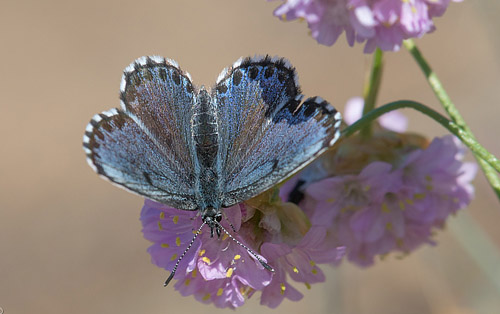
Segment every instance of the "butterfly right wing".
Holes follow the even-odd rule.
[[[188,75],[179,70],[175,63],[159,57],[145,57],[137,60],[125,70],[121,87],[122,110],[114,109],[95,116],[87,127],[83,143],[89,164],[96,172],[118,185],[143,196],[179,209],[194,210],[198,208],[195,194],[195,172],[197,168],[196,155],[191,152],[194,148],[192,142],[190,120],[195,97],[192,84]]]
[[[219,170],[222,178],[223,206],[228,207],[251,198],[280,183],[304,167],[333,145],[340,135],[339,128],[342,116],[330,104],[319,97],[309,98],[303,102],[295,70],[287,60],[281,58],[257,57],[239,60],[230,68],[222,72],[213,91],[217,105],[221,142],[219,146]]]

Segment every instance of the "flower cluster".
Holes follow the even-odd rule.
[[[335,245],[346,246],[347,257],[350,261],[363,266],[372,265],[376,256],[382,257],[392,252],[408,253],[424,243],[434,244],[432,237],[435,229],[443,227],[448,216],[465,207],[470,203],[474,192],[471,183],[477,171],[476,163],[462,162],[464,151],[463,147],[457,139],[450,135],[434,139],[429,145],[423,137],[412,134],[402,134],[378,128],[369,142],[357,136],[344,140],[337,150],[318,160],[319,167],[311,168],[302,174],[302,180],[310,182],[302,185],[299,206],[307,212],[311,212],[311,224],[330,226],[326,229],[334,235]],[[350,120],[348,112],[345,120]]]
[[[212,303],[218,307],[236,308],[244,304],[246,297],[250,297],[257,291],[262,291],[261,303],[275,309],[285,298],[296,301],[302,299],[302,294],[289,283],[289,279],[305,284],[309,289],[311,284],[324,281],[325,277],[317,264],[324,263],[336,263],[343,256],[343,249],[335,246],[325,226],[311,225],[307,216],[295,204],[282,202],[274,190],[241,204],[223,210],[227,220],[221,222],[226,230],[236,229],[232,236],[256,252],[274,268],[274,274],[267,270],[242,247],[224,233],[220,239],[211,238],[208,226],[204,228],[182,260],[174,277],[177,281],[174,287],[184,296],[193,295],[199,302]],[[141,215],[144,237],[154,243],[148,250],[155,265],[171,271],[177,261],[193,238],[193,233],[201,226],[201,219],[193,212],[181,211],[146,199]]]
[[[288,0],[277,8],[274,14],[284,20],[305,19],[309,26],[312,36],[321,44],[330,46],[334,44],[340,35],[345,32],[348,43],[352,46],[356,42],[365,42],[365,52],[370,53],[377,47],[387,51],[398,51],[404,39],[421,37],[435,29],[433,18],[443,15],[449,4],[450,0]]]

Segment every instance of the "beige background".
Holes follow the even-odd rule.
[[[177,60],[193,77],[196,83],[211,86],[220,71],[239,57],[256,54],[286,55],[298,69],[304,93],[309,96],[320,95],[341,109],[348,98],[360,94],[365,70],[370,58],[362,54],[362,46],[348,47],[343,36],[334,47],[319,46],[307,34],[307,24],[298,22],[282,23],[271,12],[280,2],[223,0],[159,1],[33,1],[1,0],[0,5],[0,111],[1,151],[0,180],[0,306],[7,313],[213,313],[222,311],[181,296],[170,287],[161,287],[167,273],[151,264],[146,249],[150,244],[142,238],[139,216],[142,199],[117,188],[97,177],[86,164],[81,142],[85,126],[94,114],[119,105],[118,95],[121,72],[132,60],[143,55],[158,54]],[[496,287],[474,260],[490,262],[499,283],[500,269],[494,258],[498,251],[488,249],[481,240],[473,245],[478,251],[472,258],[463,248],[454,233],[462,234],[464,239],[474,239],[465,215],[461,213],[449,223],[449,228],[437,236],[438,247],[424,247],[402,260],[391,257],[366,270],[344,264],[336,269],[324,267],[328,281],[309,290],[299,285],[306,297],[299,303],[285,301],[276,312],[259,306],[255,297],[239,313],[340,313],[345,314],[384,313],[497,313],[500,308],[500,283]],[[493,152],[500,156],[499,134],[500,40],[499,3],[495,0],[469,1],[459,4],[453,3],[444,17],[436,20],[438,31],[417,42],[440,76],[449,93],[481,142]],[[399,99],[415,99],[440,110],[422,75],[406,51],[387,54],[387,66],[380,96],[381,103]],[[500,206],[481,173],[475,181],[477,189],[476,199],[467,210],[497,247],[500,243]],[[411,120],[411,129],[432,136],[445,134],[444,129],[421,115],[406,110]]]

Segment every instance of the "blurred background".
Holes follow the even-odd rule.
[[[81,144],[85,127],[93,114],[119,106],[118,93],[122,70],[138,56],[157,54],[174,59],[191,74],[196,84],[212,85],[220,71],[241,56],[266,54],[286,56],[298,70],[303,91],[308,96],[320,95],[342,110],[347,99],[361,94],[364,76],[371,57],[363,54],[361,45],[349,48],[343,35],[333,47],[320,46],[309,36],[306,23],[280,21],[271,14],[281,2],[218,0],[169,1],[165,0],[127,1],[33,1],[2,0],[0,7],[1,48],[0,103],[1,158],[0,171],[0,307],[7,313],[201,313],[230,312],[198,303],[191,297],[181,297],[172,287],[164,288],[162,284],[168,273],[151,264],[146,249],[151,244],[142,237],[139,215],[143,200],[100,179],[87,165]],[[450,219],[446,229],[437,235],[438,246],[425,246],[401,260],[392,256],[368,269],[361,269],[345,263],[337,268],[322,267],[328,277],[326,283],[313,285],[312,290],[296,285],[306,296],[298,303],[286,301],[275,311],[259,306],[257,294],[238,313],[340,313],[345,314],[384,313],[500,313],[500,267],[498,253],[500,242],[500,205],[481,172],[475,180],[476,198],[469,208]],[[499,157],[500,75],[500,3],[495,0],[453,2],[444,16],[435,20],[438,30],[416,42],[440,77],[446,89],[483,145]],[[414,99],[442,111],[417,66],[406,51],[387,53],[385,73],[379,99],[380,104],[399,99]],[[432,137],[447,133],[442,127],[421,115],[408,110],[410,129]]]

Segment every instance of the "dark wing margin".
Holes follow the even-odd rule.
[[[125,69],[120,88],[120,94],[122,109],[115,109],[95,115],[87,127],[83,140],[84,147],[89,165],[99,174],[122,187],[146,197],[179,209],[190,210],[197,209],[194,190],[197,161],[190,152],[192,145],[190,119],[195,97],[195,92],[188,73],[182,72],[174,61],[155,56],[139,58]]]
[[[219,166],[220,176],[225,180],[220,184],[223,191],[223,206],[227,207],[257,195],[289,177],[304,167],[335,143],[340,134],[341,115],[330,104],[319,97],[310,98],[303,102],[295,69],[285,59],[266,57],[249,58],[236,62],[233,67],[222,72],[213,91],[217,105],[221,142],[219,146]]]

